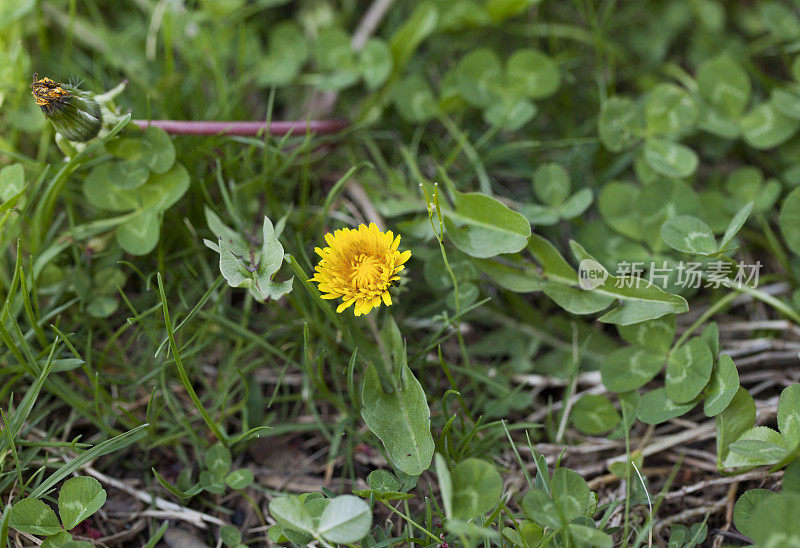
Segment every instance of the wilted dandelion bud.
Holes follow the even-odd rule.
[[[97,136],[102,124],[102,116],[100,106],[91,94],[69,84],[58,83],[46,77],[41,79],[34,75],[34,82],[30,85],[32,95],[47,118],[51,121],[57,132],[67,139],[73,141],[87,141]]]

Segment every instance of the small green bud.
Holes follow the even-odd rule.
[[[70,141],[87,141],[96,137],[102,125],[102,116],[99,104],[94,99],[92,95],[72,85],[57,83],[47,77],[40,79],[34,74],[34,81],[30,86],[32,95],[47,118],[51,121],[57,132]]]

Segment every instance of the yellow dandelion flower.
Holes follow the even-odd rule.
[[[328,247],[314,249],[321,259],[315,268],[315,275],[310,279],[318,284],[323,299],[343,298],[337,309],[338,314],[354,304],[354,315],[359,316],[368,313],[383,302],[387,307],[392,304],[389,288],[394,282],[400,279],[399,273],[404,269],[404,265],[411,255],[410,251],[398,251],[400,235],[394,236],[392,232],[381,232],[373,222],[368,226],[362,224],[356,229],[340,229],[325,235]]]

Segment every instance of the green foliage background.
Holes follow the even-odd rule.
[[[674,479],[640,473],[657,454],[630,442],[675,431],[667,421],[680,417],[716,431],[716,447],[705,447],[719,473],[788,470],[782,493],[749,493],[737,503],[736,528],[761,545],[793,539],[792,519],[770,532],[759,518],[797,509],[800,402],[796,354],[747,362],[781,369],[774,383],[754,394],[771,412],[757,417],[752,380],[737,368],[734,339],[790,340],[800,318],[800,6],[797,2],[448,0],[393,1],[375,27],[362,27],[370,2],[309,0],[88,1],[0,0],[0,402],[0,492],[9,503],[0,522],[0,548],[11,526],[26,531],[10,514],[11,502],[39,499],[86,462],[110,477],[136,478],[140,488],[218,519],[206,536],[232,546],[263,541],[268,518],[273,542],[399,543],[527,546],[641,544],[651,531],[679,547],[704,542],[709,531],[702,513],[674,527],[656,497]],[[308,281],[325,232],[373,220],[402,235],[401,247],[414,253],[388,311],[372,312],[380,328],[378,344],[364,319],[335,314]],[[66,82],[72,76],[96,94],[128,81],[113,105],[122,121],[86,150],[56,146],[53,131],[28,93],[33,72]],[[352,125],[335,136],[169,137],[157,130],[139,131],[121,117],[129,110],[134,119],[253,120],[348,118]],[[302,456],[327,466],[330,490],[289,499],[260,477],[267,469],[253,455],[300,447]],[[603,453],[603,463],[627,488],[605,498],[591,492],[584,478],[536,445],[592,445],[600,437],[620,444]],[[416,468],[399,463],[409,438],[382,422],[404,404],[414,409],[410,439],[432,434]],[[734,269],[723,282],[685,288],[676,276],[679,261],[721,262]],[[383,359],[414,391],[375,411],[378,377],[360,387]],[[618,266],[636,261],[671,269],[662,284],[620,288]],[[577,266],[583,260],[611,272],[604,285],[590,292],[580,287]],[[738,261],[763,264],[758,288],[731,286]],[[207,248],[221,237],[220,253],[269,257],[269,264],[251,272]],[[168,526],[149,518],[130,545],[157,544]],[[727,322],[769,321],[732,338]],[[60,522],[37,502],[22,503],[47,514],[53,534]],[[236,512],[249,514],[248,527],[230,528]],[[389,527],[375,516],[398,515],[403,527]]]

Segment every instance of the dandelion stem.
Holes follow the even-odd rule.
[[[229,135],[254,136],[264,133],[271,135],[285,135],[289,134],[302,135],[309,133],[321,135],[338,133],[350,125],[349,121],[341,119],[319,120],[273,121],[194,121],[172,120],[133,120],[132,123],[142,128],[151,127],[159,127],[168,133],[190,135]]]
[[[367,316],[368,324],[381,354],[381,359],[376,360],[373,364],[380,380],[383,391],[387,394],[393,393],[396,388],[393,375],[391,355],[385,346],[383,340],[380,335],[376,322],[373,316],[369,314]]]

